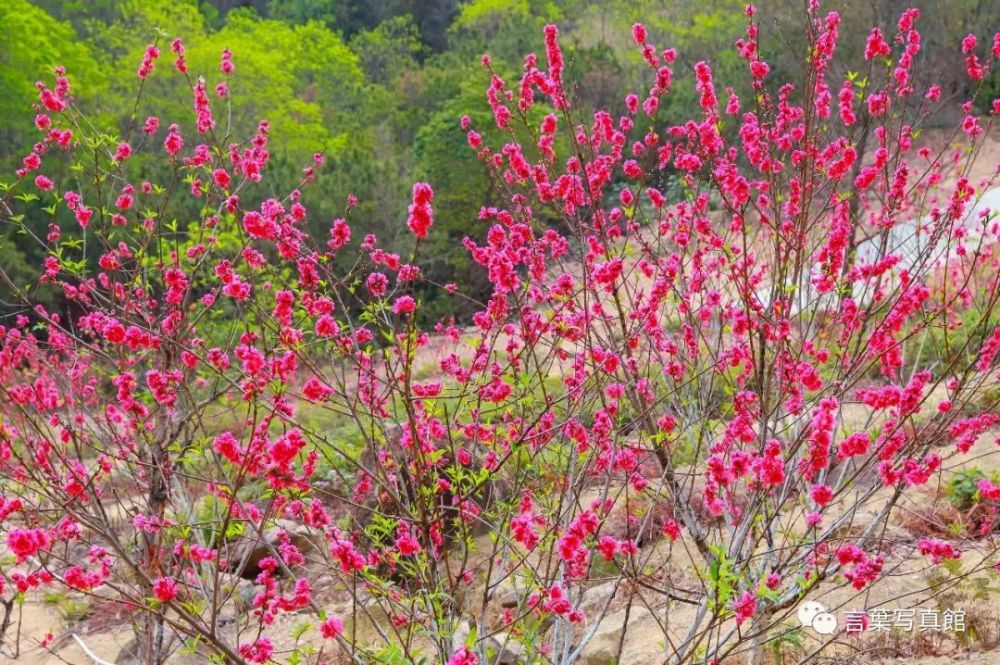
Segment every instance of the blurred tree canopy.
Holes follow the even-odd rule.
[[[461,239],[485,233],[477,212],[496,198],[484,169],[468,147],[458,119],[465,113],[488,138],[499,138],[483,93],[490,80],[479,59],[489,52],[495,69],[513,86],[520,76],[524,53],[544,53],[541,26],[557,21],[567,61],[567,78],[578,82],[574,104],[582,123],[589,108],[619,108],[624,95],[649,89],[649,74],[631,39],[630,26],[641,19],[657,47],[678,49],[672,93],[666,97],[660,123],[686,117],[697,107],[691,69],[702,58],[712,63],[720,95],[727,86],[749,99],[744,66],[732,45],[746,31],[743,0],[632,0],[628,3],[589,0],[7,0],[0,7],[0,162],[9,180],[32,140],[36,80],[50,80],[53,65],[65,65],[80,107],[125,131],[154,111],[164,124],[178,122],[187,136],[194,134],[190,85],[175,74],[149,77],[139,108],[135,108],[136,70],[146,45],[157,40],[163,53],[157,68],[171,68],[170,39],[183,37],[192,80],[204,75],[209,91],[222,79],[218,61],[223,48],[232,49],[237,70],[229,81],[236,115],[217,120],[241,140],[250,136],[261,118],[271,121],[275,192],[256,192],[261,198],[292,189],[316,150],[327,155],[327,165],[305,199],[314,231],[323,235],[330,220],[342,214],[349,193],[358,196],[355,242],[368,231],[401,248],[410,240],[404,222],[412,181],[427,180],[436,189],[436,228],[422,252],[428,276],[439,283],[460,282],[473,296],[488,292],[484,277],[471,265]],[[957,55],[962,36],[1000,16],[1000,0],[832,1],[823,7],[842,12],[841,47],[862,68],[861,53],[869,26],[876,21],[890,31],[904,5],[922,7],[926,57],[940,59],[956,71],[937,70],[946,93],[961,98],[965,81]],[[767,0],[758,13],[764,57],[781,76],[803,67],[798,48],[803,37],[801,0]],[[28,283],[42,260],[9,231],[0,236],[0,258]],[[42,230],[50,221],[42,210],[29,210],[27,225]],[[423,312],[444,316],[446,308],[430,302]],[[137,159],[160,144],[137,148]],[[638,122],[637,138],[650,128]],[[995,72],[992,89],[1000,89]]]

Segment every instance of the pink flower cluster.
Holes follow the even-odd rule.
[[[961,550],[951,543],[939,539],[925,538],[917,540],[917,545],[921,555],[930,557],[933,564],[937,564],[947,559],[959,559],[962,554]]]
[[[837,549],[836,556],[841,566],[845,568],[844,576],[850,581],[855,589],[860,590],[875,581],[881,573],[884,563],[883,556],[870,557],[856,545],[845,545]]]
[[[413,187],[412,198],[407,224],[413,234],[419,239],[425,238],[433,222],[433,214],[431,204],[435,195],[432,189],[427,183],[415,183]]]

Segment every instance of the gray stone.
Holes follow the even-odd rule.
[[[664,654],[663,649],[664,636],[652,613],[643,606],[632,606],[627,623],[625,610],[604,617],[592,639],[586,645],[577,661],[578,665],[608,665],[612,663],[641,663],[645,665],[655,665],[662,662]],[[623,630],[625,635],[622,651],[619,658],[618,650]]]

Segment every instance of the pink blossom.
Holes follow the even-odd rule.
[[[302,391],[305,398],[311,402],[319,402],[324,400],[334,394],[334,390],[315,377],[310,377],[303,387]]]
[[[244,643],[239,646],[239,652],[241,656],[253,663],[263,664],[271,660],[274,653],[274,647],[270,638],[264,637],[260,637],[253,642],[248,644]]]
[[[8,532],[7,541],[8,548],[15,556],[18,563],[36,555],[40,551],[50,547],[52,541],[48,534],[41,528],[33,529],[13,529]]]
[[[371,294],[376,297],[381,297],[385,295],[388,284],[388,279],[384,274],[375,272],[370,274],[366,280],[366,286]]]
[[[446,665],[478,665],[479,659],[477,655],[466,647],[461,647],[453,652]]]
[[[395,300],[392,307],[394,313],[398,315],[407,315],[413,313],[416,308],[416,302],[410,295],[403,295]]]
[[[425,238],[429,229],[433,223],[433,215],[431,206],[434,196],[433,189],[426,183],[414,183],[413,188],[412,204],[409,209],[409,215],[407,223],[411,231],[419,240]]]
[[[640,23],[635,23],[632,27],[632,35],[633,39],[637,45],[641,46],[645,44],[647,39],[647,32],[645,26]]]
[[[179,132],[178,124],[171,124],[168,129],[168,133],[164,141],[164,147],[168,154],[173,156],[180,152],[184,144],[183,140]]]
[[[890,55],[891,51],[889,44],[885,41],[881,31],[878,27],[873,27],[868,37],[865,49],[864,56],[866,60],[871,60],[877,57],[886,57]]]
[[[737,625],[741,625],[745,621],[753,616],[757,608],[757,599],[753,593],[747,591],[739,598],[733,601],[733,608],[736,618]]]
[[[225,48],[222,52],[221,56],[220,69],[226,76],[233,74],[235,67],[232,61],[233,55],[229,48]]]
[[[168,602],[174,599],[178,594],[178,586],[176,580],[171,577],[162,577],[157,579],[153,582],[152,589],[155,598],[162,602]]]
[[[339,618],[331,617],[321,623],[320,628],[320,632],[323,637],[329,639],[334,639],[343,634],[344,630],[343,622]]]
[[[142,60],[138,70],[137,74],[140,79],[146,79],[153,70],[155,66],[154,61],[158,58],[160,54],[159,50],[156,46],[151,44],[145,49]]]
[[[931,558],[932,563],[937,564],[947,559],[959,559],[963,553],[959,549],[949,542],[938,539],[926,538],[922,538],[917,541],[917,545],[920,552],[923,556],[927,556]]]

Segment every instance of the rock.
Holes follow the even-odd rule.
[[[487,661],[493,665],[518,665],[525,662],[525,645],[515,640],[508,632],[500,632],[480,639],[476,643],[475,650],[481,653],[485,651],[488,657]],[[456,651],[460,648],[467,645],[471,631],[470,621],[461,621],[452,636],[452,650]]]
[[[313,590],[318,593],[326,593],[335,589],[337,585],[337,580],[333,575],[326,573],[317,576],[313,584]]]
[[[525,662],[525,653],[526,649],[523,643],[515,640],[512,636],[505,632],[501,632],[489,638],[495,649],[489,662],[495,665],[517,665]]]
[[[254,599],[260,594],[265,592],[267,588],[262,585],[255,585],[248,583],[237,588],[234,592],[233,598],[236,608],[239,613],[250,613],[254,608]]]
[[[672,503],[661,499],[643,499],[630,500],[627,510],[625,505],[620,503],[615,506],[607,517],[602,528],[602,535],[610,535],[616,538],[634,540],[639,547],[658,541],[662,536],[663,525],[670,519],[674,518],[674,511]]]
[[[616,595],[609,607],[609,612],[614,612],[614,602],[625,597],[623,588],[624,584],[614,581],[610,581],[591,587],[585,591],[579,604],[578,609],[588,616],[594,616],[600,613],[611,594]]]
[[[265,557],[273,556],[282,541],[283,534],[287,534],[291,543],[305,555],[314,550],[314,543],[309,528],[302,524],[283,519],[277,519],[273,526],[263,531],[262,538],[252,531],[241,536],[231,547],[229,560],[232,570],[245,579],[255,579],[261,571],[260,563]]]
[[[121,647],[113,662],[117,665],[141,665],[146,662],[145,651],[147,643],[144,636],[140,637],[134,637]],[[185,646],[186,641],[183,635],[168,625],[163,625],[162,632],[161,652],[165,654],[175,654],[171,661],[179,663],[191,662],[186,656],[194,654],[186,654],[176,653]],[[201,659],[197,657],[196,662]]]
[[[605,617],[593,637],[584,648],[576,662],[580,665],[608,665],[612,663],[642,663],[646,665],[655,665],[664,661],[664,634],[650,611],[644,607],[633,605],[626,624],[626,611],[623,610]],[[620,658],[618,652],[619,643],[624,630],[625,638]]]
[[[343,501],[350,495],[344,489],[343,484],[335,477],[328,476],[326,478],[314,480],[311,484],[312,493],[323,500],[324,504],[329,505],[335,505],[338,501]]]
[[[513,576],[509,576],[497,585],[492,592],[492,596],[501,608],[516,608],[525,595],[524,589],[519,586]]]
[[[471,632],[470,622],[462,620],[458,625],[452,634],[452,652],[456,651],[467,644],[468,639]]]
[[[347,605],[340,614],[344,617],[345,635],[349,636],[357,632],[357,646],[365,646],[380,640],[379,628],[391,634],[390,624],[391,618],[383,605],[376,598],[362,598],[356,607]]]

